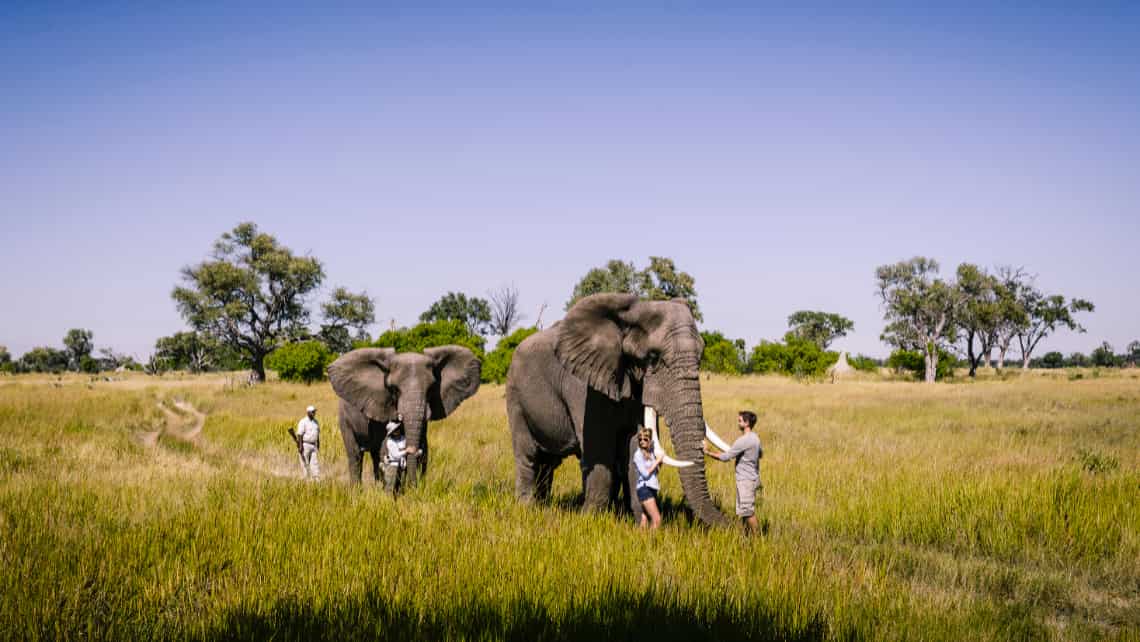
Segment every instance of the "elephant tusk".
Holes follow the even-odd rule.
[[[681,468],[692,466],[694,462],[675,459],[668,455],[660,441],[658,431],[656,410],[649,406],[645,406],[644,413],[645,425],[651,429],[653,440],[654,451],[665,453],[663,460],[664,464],[674,467]]]
[[[706,422],[705,426],[707,439],[719,449],[723,451],[727,451],[732,447],[717,435]]]

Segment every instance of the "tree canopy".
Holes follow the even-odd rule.
[[[160,337],[156,342],[152,360],[151,369],[159,372],[167,370],[186,370],[192,372],[203,372],[215,370],[226,370],[240,368],[242,358],[230,348],[223,345],[213,337],[204,333],[193,331],[184,331],[165,337]]]
[[[91,366],[85,360],[90,361],[94,348],[93,331],[86,329],[73,328],[68,331],[63,340],[68,357],[68,365],[70,369],[77,371],[82,369],[90,370]]]
[[[429,323],[445,320],[455,320],[464,324],[470,333],[485,336],[491,329],[492,314],[490,304],[484,299],[477,297],[468,298],[465,294],[450,291],[431,305],[429,309],[421,314],[419,320],[425,323]]]
[[[1076,298],[1068,300],[1063,295],[1046,295],[1034,287],[1026,287],[1021,290],[1020,304],[1025,312],[1025,321],[1018,327],[1017,336],[1022,358],[1023,368],[1028,368],[1032,353],[1041,340],[1061,327],[1082,333],[1086,330],[1073,318],[1076,312],[1092,312],[1095,308],[1091,302]]]
[[[485,351],[485,340],[482,336],[472,333],[463,322],[455,319],[443,319],[435,321],[422,323],[410,328],[401,328],[384,332],[371,345],[375,347],[393,347],[399,352],[421,352],[426,348],[453,344],[467,347],[482,359]]]
[[[747,372],[747,355],[745,351],[745,343],[743,339],[729,339],[722,333],[718,331],[701,331],[701,336],[704,342],[704,346],[699,367],[701,371],[735,375]]]
[[[366,328],[375,322],[375,302],[364,292],[356,295],[343,287],[338,287],[333,292],[329,300],[321,305],[322,313],[325,322],[320,328],[319,337],[333,352],[342,353],[352,350],[354,342],[368,342],[371,338]]]
[[[175,288],[171,294],[184,318],[195,330],[205,333],[241,354],[259,382],[265,379],[264,357],[280,343],[291,337],[305,334],[309,319],[306,297],[318,287],[324,278],[323,266],[317,258],[296,256],[289,248],[283,246],[271,235],[260,232],[254,223],[246,222],[223,234],[215,244],[212,259],[182,269],[184,285]]]
[[[517,330],[501,339],[496,346],[494,350],[487,354],[483,361],[482,378],[483,383],[503,383],[506,379],[515,350],[528,337],[538,332],[537,327],[525,327]]]
[[[937,278],[939,264],[932,258],[916,257],[891,265],[880,266],[876,271],[877,291],[884,307],[884,318],[889,323],[881,339],[902,349],[922,351],[925,363],[925,381],[932,384],[936,378],[939,349],[948,350],[955,337],[955,319],[963,306],[963,298],[956,284]]]
[[[814,342],[823,350],[827,350],[830,345],[834,340],[845,336],[854,329],[854,322],[839,314],[820,311],[814,311],[800,310],[788,316],[788,328],[801,338]]]
[[[571,297],[564,306],[567,311],[580,299],[593,294],[607,292],[631,293],[648,300],[659,300],[684,299],[689,306],[695,320],[702,321],[703,317],[699,309],[695,287],[695,279],[688,273],[679,271],[671,258],[651,256],[647,268],[639,271],[632,262],[625,262],[615,259],[608,261],[604,267],[591,268],[576,284]]]

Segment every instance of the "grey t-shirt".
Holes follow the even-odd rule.
[[[754,432],[744,434],[736,440],[728,451],[713,456],[722,461],[736,460],[735,469],[736,479],[746,481],[759,481],[759,461],[762,451],[760,440]]]

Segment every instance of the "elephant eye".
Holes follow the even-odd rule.
[[[647,361],[649,365],[656,365],[660,360],[661,354],[659,350],[653,349],[647,353]]]

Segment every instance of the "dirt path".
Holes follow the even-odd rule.
[[[179,436],[186,440],[197,440],[200,435],[206,419],[206,415],[195,408],[189,403],[184,401],[176,401],[172,404],[177,408],[190,416],[193,420],[189,427],[182,432]],[[163,406],[164,413],[168,413],[168,418],[171,416],[178,417],[175,413],[164,407]]]
[[[138,438],[141,444],[151,449],[156,446],[161,435],[165,433],[184,441],[197,442],[199,438],[206,419],[207,415],[197,410],[192,404],[180,400],[172,402],[173,406],[186,415],[179,414],[166,405],[163,401],[159,400],[156,404],[163,414],[165,419],[164,423],[158,430],[139,433]]]

